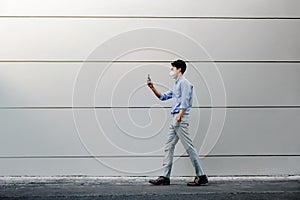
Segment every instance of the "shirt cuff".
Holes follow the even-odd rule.
[[[158,98],[161,100],[164,100],[164,95],[162,95]]]

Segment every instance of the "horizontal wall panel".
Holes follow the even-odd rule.
[[[72,92],[73,84],[76,78],[77,72],[80,68],[81,63],[0,63],[0,91],[1,95],[0,102],[1,107],[20,106],[24,106],[28,107],[39,106],[53,107],[58,106],[72,106]]]
[[[88,159],[4,159],[0,158],[0,163],[1,167],[0,172],[0,176],[40,176],[71,175],[111,176],[156,176],[161,175],[162,158],[110,158],[98,160],[92,158]],[[233,158],[202,158],[201,160],[204,170],[208,176],[225,175],[291,175],[300,173],[299,169],[300,159],[299,157],[235,157]],[[180,158],[178,159],[174,159],[174,164],[171,176],[195,176],[194,171],[190,162],[189,158]]]
[[[173,81],[168,75],[170,68],[170,63],[76,63],[13,63],[1,62],[0,67],[0,107],[89,107],[167,107],[171,106],[171,100],[163,102],[157,99],[146,85],[146,76],[150,75],[156,87],[162,92],[172,87]],[[185,75],[194,85],[194,97],[193,106],[274,106],[300,106],[300,63],[294,63],[188,63],[188,69]]]
[[[200,0],[196,1],[192,0],[182,0],[172,1],[168,0],[152,1],[150,2],[146,0],[127,0],[123,1],[113,0],[108,1],[86,0],[79,0],[75,1],[67,0],[48,0],[43,2],[36,0],[25,0],[21,1],[11,0],[0,0],[0,12],[1,16],[86,16],[126,16],[175,17],[187,17],[210,16],[230,17],[234,16],[241,17],[254,17],[258,16],[263,17],[299,17],[300,7],[299,1],[295,0],[246,0],[242,1],[236,0]]]
[[[232,60],[242,60],[246,61],[257,60],[278,61],[283,60],[300,61],[300,41],[298,37],[300,33],[300,20],[234,20],[228,19],[224,20],[216,19],[103,19],[95,18],[91,19],[55,18],[1,18],[0,23],[1,30],[0,45],[0,60],[4,61],[29,60],[70,61],[87,60],[110,61],[114,60],[135,61],[168,61],[180,58],[191,61]]]
[[[163,155],[163,149],[166,139],[170,122],[169,109],[137,109],[116,108],[112,109],[73,109],[48,109],[23,109],[19,110],[13,109],[1,110],[0,115],[0,153],[2,157],[27,156],[123,156],[131,156],[135,157],[152,155],[159,156]],[[190,116],[190,134],[200,155],[299,155],[300,151],[299,141],[300,119],[300,109],[239,109],[193,109]],[[186,155],[182,145],[178,144],[175,155]]]

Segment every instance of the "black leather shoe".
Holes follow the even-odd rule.
[[[149,184],[150,183],[154,185],[170,185],[170,179],[166,177],[162,176],[158,177],[157,179],[153,179],[149,180]]]
[[[186,184],[189,186],[199,186],[204,185],[208,183],[208,180],[206,175],[201,175],[203,176],[196,176],[193,182],[190,182]]]

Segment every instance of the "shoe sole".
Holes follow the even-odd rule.
[[[163,183],[157,184],[149,182],[151,184],[157,186],[166,185],[170,185],[170,183]]]
[[[197,186],[207,186],[209,184],[207,183],[203,183],[201,184],[190,185],[188,184],[186,185],[192,187]]]

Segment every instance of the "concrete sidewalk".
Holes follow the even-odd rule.
[[[193,180],[193,177],[181,177],[171,178],[171,186],[151,186],[148,182],[149,179],[154,177],[97,177],[75,176],[66,177],[0,177],[0,199],[168,199],[259,199],[300,199],[300,176],[259,177],[209,177],[209,185],[198,187],[187,187],[186,182]]]

